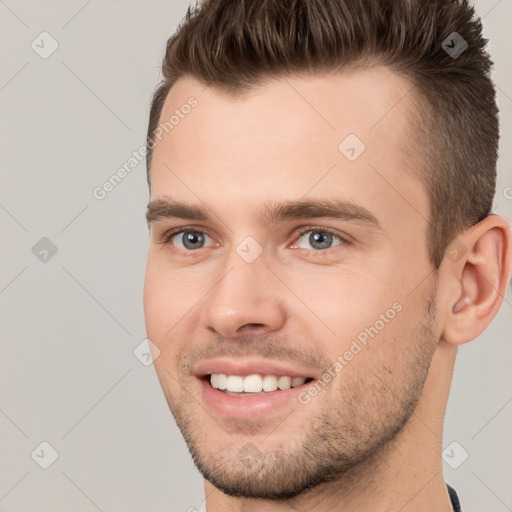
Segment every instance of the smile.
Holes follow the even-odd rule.
[[[307,381],[313,380],[307,377],[292,377],[284,375],[281,376],[275,375],[251,374],[246,376],[213,373],[207,377],[212,387],[232,396],[246,396],[263,393],[273,392],[278,390],[283,391],[300,386]]]

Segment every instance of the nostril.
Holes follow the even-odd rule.
[[[240,326],[239,330],[243,330],[255,328],[259,328],[264,327],[264,324],[258,323],[246,323],[248,324],[244,324],[241,328]]]

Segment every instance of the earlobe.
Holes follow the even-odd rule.
[[[510,278],[512,250],[512,238],[510,228],[506,220],[497,215],[490,215],[479,223],[460,234],[454,243],[459,246],[463,243],[467,250],[458,261],[445,257],[439,270],[448,291],[445,295],[442,338],[449,343],[458,345],[471,341],[480,335],[495,317],[503,301]],[[450,254],[449,246],[445,254]]]

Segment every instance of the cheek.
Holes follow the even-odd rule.
[[[148,259],[144,285],[144,310],[147,336],[158,348],[160,352],[158,357],[154,362],[155,369],[160,380],[165,382],[168,389],[176,391],[178,376],[178,362],[181,356],[186,350],[198,326],[197,315],[201,307],[201,298],[207,293],[200,284],[203,280],[191,275],[186,269],[171,269],[163,257]]]
[[[157,271],[156,265],[148,260],[145,277],[143,297],[144,311],[146,326],[146,330],[149,338],[156,340],[161,337],[155,335],[161,331],[162,323],[167,323],[166,306],[169,302],[170,296],[170,290],[160,278],[161,273]]]
[[[335,336],[353,334],[378,320],[380,315],[390,309],[400,294],[395,291],[385,284],[381,275],[370,275],[364,272],[350,271],[346,269],[328,270],[324,268],[312,269],[294,277],[289,276],[289,280],[293,284],[293,290],[304,307],[310,310],[311,314],[306,317],[310,324],[317,317],[318,321],[322,320]]]
[[[392,366],[399,365],[398,361],[390,361],[399,353],[403,354],[415,341],[411,339],[422,315],[422,303],[419,296],[408,296],[399,283],[392,284],[387,278],[381,264],[381,275],[343,270],[326,272],[321,269],[315,272],[302,272],[300,279],[294,279],[294,291],[302,302],[295,303],[293,315],[299,329],[313,342],[317,343],[329,361],[333,363],[341,358],[344,373],[348,376],[362,365],[379,367],[388,363]]]
[[[147,334],[152,334],[156,339],[161,341],[171,335],[170,329],[174,330],[174,326],[194,313],[194,307],[204,295],[206,291],[201,279],[194,275],[189,275],[189,272],[170,268],[163,258],[148,258],[144,286],[144,310],[146,321]]]

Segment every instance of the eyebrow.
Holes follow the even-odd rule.
[[[287,201],[279,203],[268,203],[264,205],[258,216],[263,223],[270,224],[290,220],[321,218],[330,218],[351,221],[358,221],[378,230],[383,231],[381,224],[374,213],[368,209],[352,201],[336,199],[308,199],[310,200]],[[163,219],[177,218],[195,221],[207,221],[211,218],[206,207],[182,203],[169,198],[153,200],[148,204],[146,218],[148,225]]]

